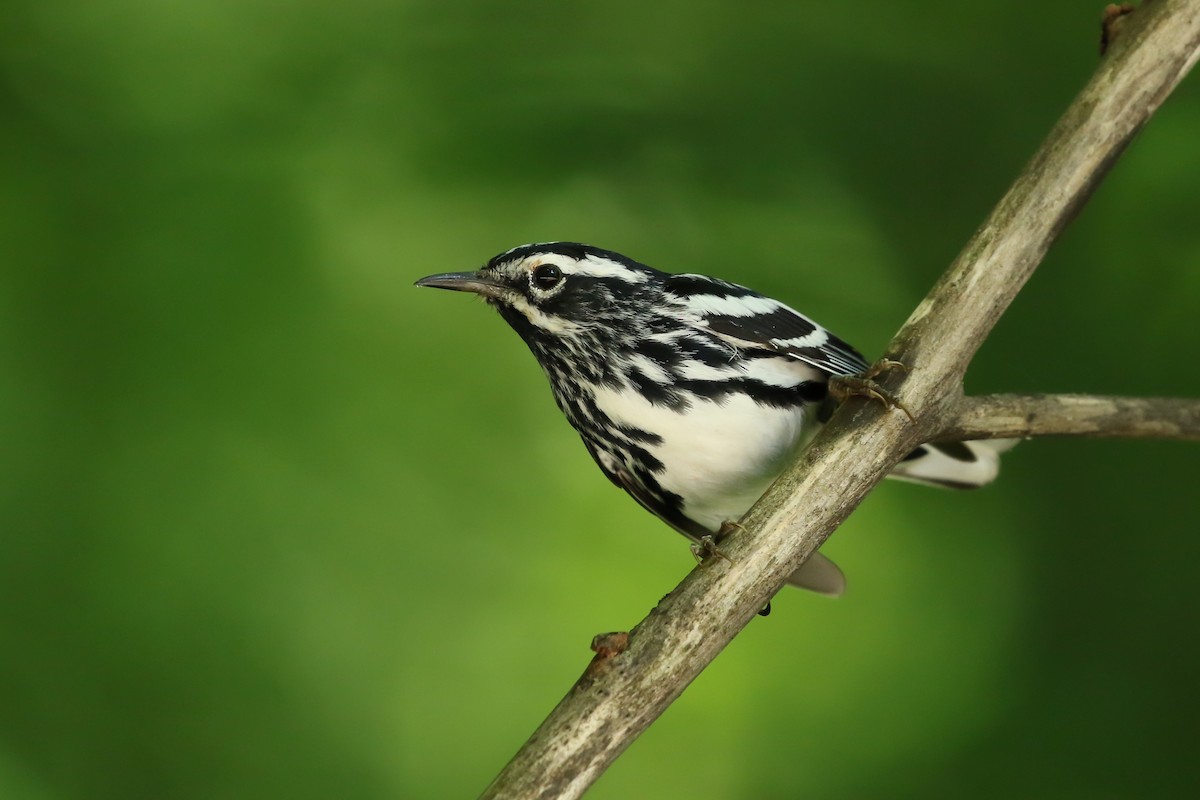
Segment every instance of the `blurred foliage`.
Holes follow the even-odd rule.
[[[581,671],[593,632],[631,627],[693,564],[683,541],[606,483],[555,409],[539,371],[517,338],[482,305],[410,287],[421,274],[468,267],[523,241],[574,238],[619,250],[666,270],[717,273],[790,301],[876,354],[969,235],[1095,67],[1100,3],[931,3],[528,2],[181,0],[9,0],[0,43],[0,798],[468,797],[481,790]],[[786,591],[599,782],[594,797],[1001,797],[1196,796],[1197,734],[1196,486],[1200,448],[1174,443],[1038,440],[1014,451],[994,488],[960,495],[889,483],[829,543],[852,583],[841,602]],[[1186,366],[1200,335],[1200,86],[1194,76],[1171,98],[1057,246],[974,363],[969,389],[1200,395],[1200,377]]]

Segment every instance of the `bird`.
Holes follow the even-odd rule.
[[[866,374],[870,365],[857,350],[808,317],[781,302],[738,284],[700,274],[663,272],[615,252],[571,241],[520,245],[491,258],[479,270],[429,275],[415,285],[473,293],[484,298],[528,346],[548,379],[556,403],[601,471],[640,505],[701,548],[711,551],[726,527],[742,517],[816,433],[828,416],[831,378]],[[975,488],[997,477],[1000,453],[1012,446],[1010,439],[920,445],[892,469],[890,477],[948,488]],[[790,584],[832,597],[844,593],[846,576],[832,560],[817,551],[787,580]]]

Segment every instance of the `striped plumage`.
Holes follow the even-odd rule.
[[[418,285],[475,292],[485,297],[524,340],[547,374],[557,403],[603,472],[648,510],[694,541],[717,532],[723,522],[740,518],[821,425],[817,414],[827,396],[829,376],[861,373],[869,365],[854,348],[790,307],[738,285],[701,275],[663,273],[618,254],[582,244],[557,242],[521,246],[496,256],[477,272],[434,275],[418,281]],[[947,447],[922,446],[894,470],[893,477],[962,488],[982,485],[995,477],[1002,443],[971,442]],[[790,581],[825,594],[839,594],[845,585],[842,573],[818,553]]]

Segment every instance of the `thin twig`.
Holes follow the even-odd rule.
[[[727,559],[711,559],[694,571],[630,633],[627,650],[595,662],[482,795],[486,798],[575,798],[582,794],[620,753],[665,710],[899,460],[918,442],[933,438],[961,403],[961,381],[970,359],[1054,240],[1143,124],[1200,56],[1200,0],[1157,0],[1131,14],[1094,78],[1067,110],[1037,154],[969,244],[893,340],[887,355],[908,365],[910,372],[893,371],[883,382],[917,418],[915,425],[901,413],[856,400],[843,404],[812,444],[742,520],[742,527],[721,544]]]
[[[1098,437],[1155,438],[1200,442],[1200,399],[1137,398],[1068,394],[1044,394],[1022,395],[1002,394],[963,398],[956,408],[953,416],[935,438],[939,441],[998,438],[1021,438],[1054,435]]]

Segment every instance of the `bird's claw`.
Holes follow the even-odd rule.
[[[705,535],[691,545],[691,551],[699,563],[703,563],[708,557],[715,556],[732,564],[731,559],[718,548],[717,543],[736,530],[746,530],[739,522],[731,520],[725,520],[715,535]],[[771,612],[771,604],[769,600],[764,607],[757,612],[761,616],[768,616]]]
[[[722,541],[735,530],[745,530],[739,522],[726,519],[716,533],[705,535],[694,541],[690,548],[697,561],[701,563],[710,557],[715,556],[732,564],[731,559],[719,549],[718,543]]]
[[[877,383],[874,379],[879,376],[894,369],[898,369],[907,372],[909,368],[901,362],[884,357],[858,375],[839,375],[831,377],[829,384],[830,393],[840,402],[856,396],[876,400],[889,409],[895,408],[903,412],[911,422],[915,422],[915,417],[901,401],[890,392]]]
[[[904,363],[890,358],[885,357],[878,360],[862,373],[858,376],[870,380],[894,369],[907,373],[909,369]]]
[[[745,527],[740,522],[733,520],[725,520],[715,535],[715,541],[718,542],[722,541],[728,536],[735,531],[745,531]]]
[[[718,548],[717,544],[722,532],[718,532],[717,536],[710,535],[706,535],[695,541],[691,546],[691,551],[698,563],[702,563],[710,557],[716,556],[728,562],[732,563],[731,559],[727,556]],[[721,530],[725,530],[724,524]]]

